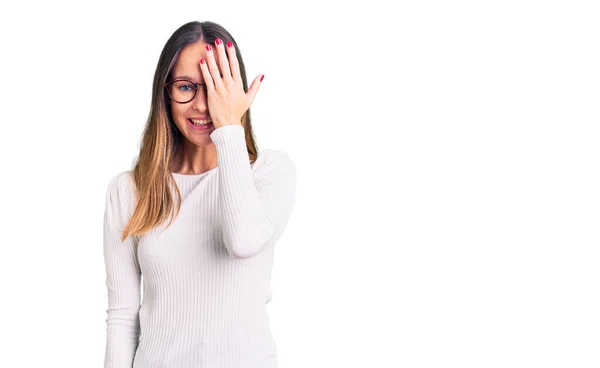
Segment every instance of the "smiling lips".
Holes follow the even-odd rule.
[[[190,118],[189,120],[195,125],[206,125],[211,123],[213,121],[209,118],[206,117],[202,118]]]

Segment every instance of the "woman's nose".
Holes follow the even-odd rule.
[[[207,103],[205,94],[201,91],[198,91],[198,92],[192,101],[192,107],[197,110],[200,111],[206,111],[207,109]]]

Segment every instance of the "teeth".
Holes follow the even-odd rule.
[[[211,119],[207,120],[203,120],[189,119],[196,125],[205,125],[211,123],[212,121]]]

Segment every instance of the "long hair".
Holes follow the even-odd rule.
[[[131,235],[139,236],[163,223],[171,216],[171,220],[167,226],[169,227],[178,214],[181,206],[181,195],[170,169],[172,160],[181,147],[183,136],[175,124],[171,114],[169,97],[164,85],[168,82],[181,50],[188,45],[201,41],[214,45],[216,38],[220,38],[225,44],[231,40],[235,48],[245,93],[248,89],[245,67],[238,44],[228,31],[218,24],[207,21],[201,22],[193,21],[183,25],[173,33],[164,46],[159,58],[154,75],[150,111],[142,136],[139,154],[133,170],[133,176],[136,188],[137,202],[135,209],[128,223],[122,231],[122,241]],[[248,109],[242,118],[242,123],[245,129],[245,138],[250,164],[257,159],[258,149],[253,134],[251,122],[250,109]]]

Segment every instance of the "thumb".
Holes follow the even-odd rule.
[[[248,100],[248,107],[250,107],[254,101],[255,97],[259,90],[262,80],[264,77],[264,75],[258,75],[253,81],[251,85],[248,90],[247,95],[246,93]]]

